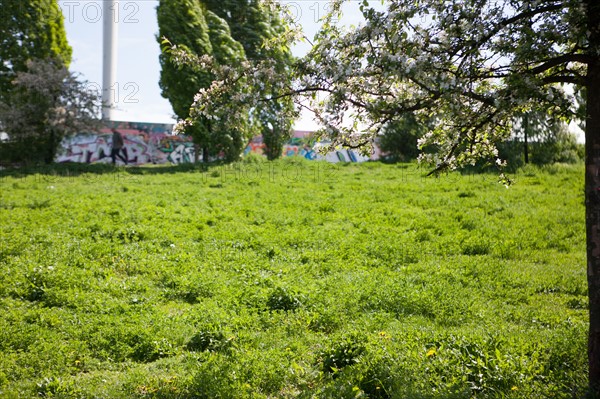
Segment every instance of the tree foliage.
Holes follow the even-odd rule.
[[[180,46],[184,50],[197,55],[209,55],[220,62],[226,60],[233,63],[238,62],[243,58],[243,48],[230,37],[226,25],[219,17],[208,11],[196,0],[171,0],[160,2],[157,11],[159,30],[158,40],[162,43],[164,37],[168,37]],[[189,114],[189,110],[196,94],[201,88],[209,87],[213,79],[211,72],[194,66],[180,66],[173,63],[165,52],[160,54],[161,71],[160,84],[163,96],[169,100],[177,117],[184,120]],[[214,155],[220,146],[214,139],[221,131],[219,123],[210,123],[211,117],[203,117],[196,120],[186,128],[186,133],[191,135],[196,143],[202,146],[204,161],[208,159],[210,153]]]
[[[34,162],[52,162],[56,149],[62,138],[80,128],[87,129],[95,118],[97,96],[85,89],[85,82],[81,82],[67,69],[71,60],[72,50],[67,41],[63,15],[56,0],[2,0],[2,11],[0,15],[0,128],[9,135],[9,142],[2,144],[2,159],[17,162],[29,161]]]
[[[343,34],[337,26],[326,27],[307,60],[303,86],[325,90],[330,93],[321,108],[329,131],[338,143],[360,143],[365,135],[344,127],[344,118],[348,116],[370,128],[366,131],[370,135],[398,114],[413,112],[421,120],[436,116],[436,123],[421,141],[421,145],[434,144],[440,149],[437,154],[424,154],[423,159],[434,163],[438,170],[473,164],[481,157],[497,158],[496,144],[509,136],[514,114],[534,109],[562,116],[569,116],[572,111],[572,99],[557,83],[563,81],[578,82],[584,74],[583,56],[577,48],[582,40],[574,41],[573,35],[580,38],[586,29],[579,2],[568,5],[557,2],[525,2],[521,3],[473,1],[461,2],[443,2],[430,1],[416,3],[392,2],[385,13],[363,6],[366,23],[360,28]],[[339,60],[350,60],[340,64]]]
[[[257,1],[232,1],[224,2],[189,0],[161,1],[158,8],[159,39],[163,45],[164,38],[182,50],[199,58],[207,56],[217,65],[227,68],[235,68],[248,58],[256,60],[267,59],[274,63],[280,73],[289,73],[290,55],[287,45],[269,46],[268,42],[284,29],[283,23],[272,9]],[[261,132],[267,137],[271,147],[280,146],[271,152],[281,152],[281,146],[289,134],[292,119],[288,116],[293,107],[289,98],[253,106],[238,103],[239,108],[230,107],[228,98],[240,94],[231,92],[218,101],[219,105],[211,113],[188,118],[190,109],[198,91],[210,87],[216,75],[200,62],[190,65],[177,64],[172,58],[168,48],[160,56],[162,69],[160,82],[164,96],[170,100],[179,119],[188,119],[185,131],[193,135],[196,142],[213,155],[220,153],[228,160],[235,160],[241,153],[247,140],[251,135]],[[270,82],[263,82],[261,87],[256,86],[253,90],[259,90],[264,96],[274,94]],[[287,112],[280,112],[282,108]]]
[[[378,141],[378,145],[385,155],[388,160],[404,162],[417,159],[419,155],[418,141],[423,135],[425,131],[425,127],[417,122],[413,114],[408,114],[399,117],[396,119],[388,122],[382,129],[382,133]]]
[[[9,138],[7,142],[0,144],[2,159],[14,162],[37,163],[42,162],[49,163],[53,162],[57,149],[64,137],[84,131],[89,131],[98,127],[101,101],[97,93],[90,90],[87,82],[79,80],[78,76],[68,70],[60,60],[31,60],[27,62],[27,71],[19,72],[12,83],[14,87],[9,101],[0,100],[0,121]]]
[[[12,82],[18,72],[23,72],[27,70],[27,61],[34,59],[51,59],[60,60],[66,67],[70,65],[72,50],[67,41],[63,20],[64,19],[57,0],[2,0],[1,5],[2,11],[0,15],[0,95],[5,96],[12,88]]]
[[[224,1],[216,0],[204,0],[208,8],[227,21],[230,27],[232,37],[243,46],[247,59],[252,61],[271,60],[276,71],[284,76],[291,73],[291,65],[293,61],[290,50],[290,41],[276,40],[286,33],[286,26],[277,9],[267,2],[256,0],[228,0]],[[265,151],[268,158],[272,160],[281,156],[283,144],[289,139],[293,121],[293,100],[289,97],[282,97],[274,101],[265,101],[252,108],[251,117],[255,120],[266,147]],[[259,91],[261,96],[266,98],[278,94],[277,87],[270,84],[270,81],[263,81],[261,85],[252,88]]]
[[[361,7],[366,23],[355,29],[347,30],[333,23],[341,2],[335,3],[310,53],[295,65],[296,79],[287,89],[297,97],[316,98],[315,93],[323,94],[313,104],[318,117],[324,125],[323,133],[333,140],[333,145],[366,146],[384,126],[401,114],[413,113],[420,122],[435,116],[436,122],[422,140],[421,144],[436,144],[440,150],[435,154],[425,155],[423,159],[433,162],[439,170],[472,164],[482,157],[497,158],[496,144],[510,136],[514,114],[535,110],[566,118],[574,115],[573,96],[561,88],[560,83],[582,84],[585,77],[585,64],[589,56],[584,53],[586,30],[583,4],[579,1],[512,4],[508,1],[492,3],[484,1],[450,2],[427,1],[415,3],[392,1],[384,12],[369,7],[366,1]],[[239,73],[252,78],[251,84],[259,84],[266,76],[251,69]],[[206,91],[203,98],[207,103],[216,92]],[[230,73],[224,86],[238,78]],[[200,105],[207,110],[212,107]]]

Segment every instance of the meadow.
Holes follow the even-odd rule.
[[[0,398],[431,398],[581,398],[586,388],[587,297],[585,247],[583,165],[556,165],[543,168],[525,167],[511,176],[516,183],[508,189],[498,183],[496,174],[454,173],[431,178],[415,164],[330,164],[291,158],[269,163],[251,157],[243,163],[205,168],[192,166],[115,168],[105,165],[58,165],[40,170],[0,171]]]

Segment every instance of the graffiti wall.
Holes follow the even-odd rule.
[[[312,136],[313,132],[307,131],[300,131],[296,130],[291,138],[283,147],[282,156],[300,156],[310,160],[326,160],[333,163],[342,162],[362,162],[379,159],[379,152],[377,147],[374,152],[370,157],[366,157],[351,149],[342,149],[330,152],[324,155],[318,152],[318,148],[328,143],[316,143]],[[253,138],[245,150],[244,154],[253,153],[263,155],[265,146],[261,135]]]
[[[56,162],[79,162],[83,163],[102,162],[112,162],[111,156],[112,140],[112,129],[116,129],[124,137],[124,149],[121,154],[126,157],[129,164],[146,164],[150,163],[157,164],[169,163],[176,164],[195,161],[195,149],[190,137],[171,134],[173,125],[163,124],[125,122],[109,122],[105,127],[94,133],[82,133],[64,140],[56,158]],[[118,158],[116,159],[119,164],[124,163]]]
[[[128,164],[138,165],[143,164],[177,164],[194,162],[196,158],[195,149],[191,137],[172,134],[173,125],[137,122],[109,122],[97,132],[91,133],[82,133],[64,140],[58,153],[56,161],[61,163],[68,162],[88,163],[99,162],[107,163],[112,162],[111,156],[112,140],[112,129],[116,129],[124,137],[124,150],[121,154],[126,157]],[[326,160],[333,163],[342,162],[362,162],[379,158],[377,150],[371,157],[364,157],[356,151],[344,149],[331,152],[323,156],[317,149],[327,143],[316,143],[312,137],[312,132],[296,130],[292,137],[283,147],[282,156],[300,156],[310,160]],[[265,147],[261,135],[252,139],[244,151],[244,155],[251,153],[263,155]],[[122,160],[117,157],[117,164],[123,164]]]
[[[314,150],[313,151],[312,144],[309,139],[298,137],[292,137],[283,147],[282,152],[282,156],[301,156],[311,160],[320,159],[324,158]],[[264,155],[265,144],[263,142],[262,136],[257,136],[252,139],[244,151],[244,155],[251,153],[260,155]]]

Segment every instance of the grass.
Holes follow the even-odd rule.
[[[522,169],[513,177],[517,184],[506,190],[492,174],[451,174],[429,179],[414,164],[384,165],[376,163],[337,165],[290,159],[270,163],[254,162],[200,169],[193,166],[116,169],[109,166],[62,165],[38,170],[3,171],[0,180],[1,265],[0,284],[0,398],[546,398],[583,398],[586,385],[587,289],[585,281],[583,166],[561,166]]]

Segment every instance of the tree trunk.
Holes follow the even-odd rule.
[[[589,304],[589,328],[588,345],[589,379],[590,393],[593,398],[600,397],[600,59],[598,50],[600,50],[600,3],[595,0],[587,0],[587,10],[590,50],[588,54],[592,60],[588,63],[587,80],[586,117],[586,138],[585,183],[587,255],[587,269]]]
[[[198,144],[194,143],[194,163],[198,163],[200,158],[200,147]]]
[[[529,121],[528,114],[526,113],[523,120],[524,127],[523,132],[524,130],[524,160],[525,164],[529,164],[528,147],[528,141]]]
[[[206,127],[206,131],[204,135],[204,140],[206,140],[203,144],[203,162],[206,166],[207,165],[209,161],[209,151],[208,147],[209,143],[208,137],[212,137],[211,133],[212,131],[212,126],[211,121],[207,119],[205,123]]]
[[[48,139],[45,157],[45,163],[48,164],[52,164],[54,161],[56,149],[56,136],[54,128],[51,127]]]

